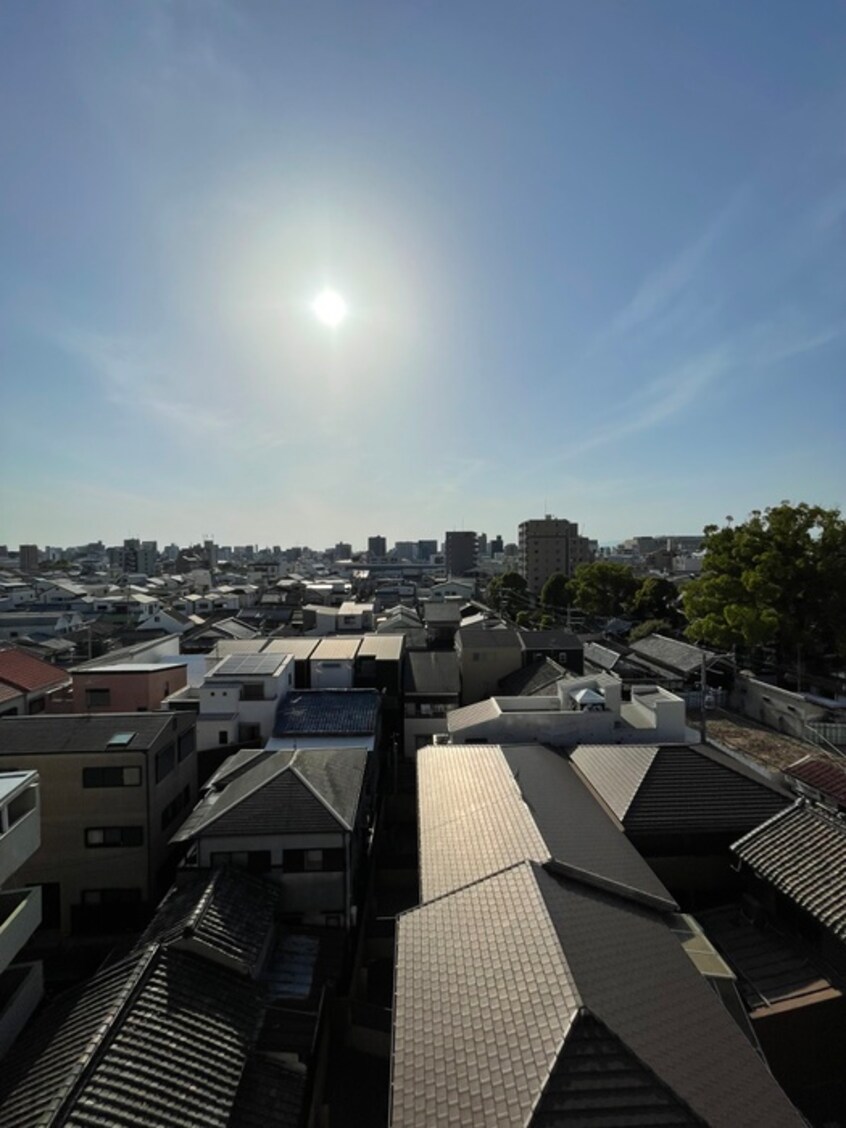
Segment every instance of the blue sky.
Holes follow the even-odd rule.
[[[846,7],[838,3],[517,2],[143,2],[14,0],[0,6],[0,309],[0,541],[69,544],[134,536],[186,543],[212,531],[220,543],[328,544],[381,532],[393,541],[465,527],[513,538],[520,520],[553,511],[602,541],[637,534],[686,533],[786,498],[842,507],[846,489]],[[327,284],[347,297],[350,319],[334,334],[315,322],[309,302]]]

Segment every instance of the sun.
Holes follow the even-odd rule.
[[[318,320],[327,327],[335,329],[345,320],[348,314],[348,307],[346,301],[338,292],[327,288],[320,292],[313,301],[311,307],[313,313]]]

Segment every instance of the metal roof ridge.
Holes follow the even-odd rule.
[[[543,864],[545,869],[553,876],[562,876],[628,901],[663,912],[681,912],[678,902],[671,898],[666,898],[637,888],[552,857],[549,861]]]

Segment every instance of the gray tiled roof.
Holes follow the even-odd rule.
[[[274,729],[274,736],[332,734],[336,735],[371,734],[375,732],[380,708],[380,697],[375,689],[329,689],[299,691],[289,694],[281,703],[277,713]]]
[[[559,629],[549,630],[519,630],[520,643],[524,650],[583,650],[583,645],[579,637],[570,631]]]
[[[351,829],[355,823],[368,753],[362,749],[333,749],[315,748],[271,753],[223,786],[221,790],[208,792],[170,841],[174,843],[188,841],[204,834],[246,836],[300,833],[332,833]]]
[[[447,728],[449,732],[459,734],[463,731],[484,722],[494,720],[500,716],[500,710],[493,698],[489,698],[482,701],[452,710],[447,715]]]
[[[405,654],[404,687],[407,694],[434,696],[441,695],[459,695],[461,686],[458,659],[456,651],[413,651]]]
[[[701,666],[702,654],[708,660],[715,657],[715,653],[684,642],[657,634],[654,634],[631,644],[631,649],[637,654],[656,662],[660,665],[687,675],[699,670]]]
[[[531,863],[522,863],[399,916],[392,1072],[392,1128],[427,1128],[432,1124],[479,1128],[519,1128],[571,1122],[604,1128],[618,1124],[707,1123],[715,1128],[756,1128],[761,1124],[798,1126],[802,1123],[724,1007],[697,972],[659,913],[558,877]],[[594,1083],[585,1092],[578,1120],[550,1117],[564,1074],[585,1051],[592,1058]],[[669,1109],[668,1120],[626,1118],[631,1092],[609,1099],[619,1080],[607,1074],[609,1046],[645,1089],[648,1109]],[[617,1104],[617,1119],[611,1119],[609,1104]],[[595,1022],[591,1031],[584,1028],[588,1014]]]
[[[542,658],[534,661],[528,665],[509,674],[498,682],[499,692],[504,696],[525,696],[532,695],[545,690],[548,692],[555,682],[566,675],[566,670],[556,662],[548,658]]]
[[[719,753],[691,746],[581,745],[572,754],[572,761],[620,820],[629,834],[742,834],[788,805],[789,799],[763,779]]]
[[[0,724],[0,754],[23,754],[97,752],[106,751],[112,738],[118,733],[134,733],[132,741],[120,750],[141,751],[154,746],[172,727],[174,734],[190,726],[186,716],[168,712],[160,713],[135,713],[56,715],[3,718]]]
[[[469,650],[475,650],[509,648],[520,648],[520,642],[519,633],[513,629],[462,627],[455,634],[461,648]]]
[[[737,857],[757,875],[812,916],[841,940],[846,940],[846,824],[834,814],[800,800],[747,834],[731,847]]]
[[[145,931],[137,947],[156,942],[175,947],[182,947],[256,979],[261,971],[273,930],[276,895],[275,887],[257,877],[225,866],[196,878],[185,886],[174,886],[159,907],[153,920]]]
[[[4,1061],[0,1106],[0,1123],[6,1128],[44,1128],[58,1124],[84,1128],[123,1128],[153,1124],[160,1128],[226,1128],[247,1056],[257,1036],[264,1006],[255,983],[206,961],[166,947],[150,946],[97,974],[88,984],[49,1007],[27,1030]]]

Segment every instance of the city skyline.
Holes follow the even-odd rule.
[[[459,4],[442,11],[382,3],[314,5],[42,3],[0,9],[0,135],[9,171],[0,188],[0,367],[5,392],[0,433],[0,542],[73,544],[97,538],[179,540],[187,527],[213,530],[221,543],[363,543],[377,529],[396,541],[468,526],[513,538],[519,522],[553,512],[602,543],[658,528],[690,533],[787,499],[843,508],[846,498],[845,276],[846,164],[842,142],[846,9],[824,1],[810,14],[795,4]],[[329,293],[328,321],[314,314]]]

